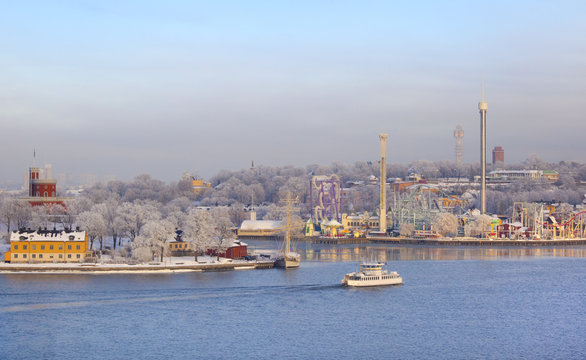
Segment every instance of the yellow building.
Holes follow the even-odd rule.
[[[171,241],[167,243],[167,247],[168,251],[171,255],[172,256],[184,256],[193,255],[193,251],[189,243],[187,242],[182,241],[178,241],[174,240],[176,241]]]
[[[353,215],[342,214],[342,225],[344,229],[350,231],[362,229],[379,229],[379,216],[371,215],[367,212],[360,215],[352,214]],[[389,211],[387,214],[387,224],[391,224],[393,219],[392,216],[392,212]]]
[[[211,187],[211,183],[208,183],[206,182],[202,179],[192,179],[192,183],[195,195],[199,194],[200,193],[206,189],[208,189]]]
[[[5,253],[5,261],[13,263],[44,262],[78,262],[92,255],[88,248],[88,238],[85,231],[58,230],[14,230],[10,236],[10,251]]]
[[[192,176],[187,172],[186,171],[183,175],[183,180],[186,180],[191,181],[193,189],[195,195],[199,194],[205,190],[210,188],[212,184],[207,182],[202,179],[197,179],[193,176]]]

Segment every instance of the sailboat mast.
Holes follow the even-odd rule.
[[[275,265],[279,267],[288,268],[295,268],[299,267],[299,261],[298,257],[291,255],[291,231],[293,228],[292,219],[292,215],[293,211],[297,211],[298,209],[293,207],[293,204],[297,202],[299,198],[293,198],[290,192],[288,192],[286,198],[281,200],[281,204],[284,206],[278,209],[282,212],[285,212],[286,217],[285,224],[283,228],[285,232],[285,237],[284,241],[282,245],[281,251],[283,251],[282,259],[278,259]]]
[[[289,203],[287,207],[286,228],[286,233],[285,238],[286,236],[286,240],[285,257],[290,251],[290,209],[290,205]]]
[[[288,192],[286,198],[281,201],[285,206],[281,209],[286,213],[285,234],[285,243],[284,254],[291,252],[291,232],[292,228],[291,219],[292,212],[296,210],[292,205],[298,200],[291,196],[290,192]]]

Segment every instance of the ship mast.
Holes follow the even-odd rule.
[[[279,202],[284,205],[278,209],[286,214],[286,223],[284,227],[285,232],[284,253],[285,257],[291,250],[291,237],[290,233],[295,227],[291,221],[291,215],[300,209],[292,206],[298,202],[298,198],[293,198],[290,192],[288,192],[286,197]]]

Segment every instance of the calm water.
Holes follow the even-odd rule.
[[[301,269],[143,275],[138,274],[68,275],[0,275],[0,359],[183,359],[204,358],[219,359],[242,358],[312,359],[341,358],[365,359],[478,358],[501,359],[582,359],[586,357],[586,248],[556,249],[519,249],[380,247],[308,247]],[[353,271],[357,260],[366,257],[383,258],[404,277],[404,286],[363,289],[344,288],[338,285],[344,274]],[[260,249],[271,244],[251,244]]]

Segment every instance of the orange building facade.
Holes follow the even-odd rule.
[[[5,253],[5,262],[16,263],[38,263],[79,262],[93,255],[89,249],[88,244],[89,244],[87,235],[85,231],[56,230],[14,230],[10,236],[10,251]]]

